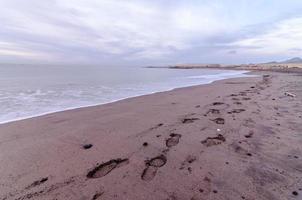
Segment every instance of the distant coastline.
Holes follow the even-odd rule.
[[[302,73],[302,59],[300,58],[293,58],[288,60],[280,62],[274,62],[276,61],[266,63],[250,64],[229,65],[225,64],[180,64],[165,66],[149,66],[146,68],[160,68],[181,69],[219,69],[234,70],[238,70],[259,71],[268,71],[292,73]]]

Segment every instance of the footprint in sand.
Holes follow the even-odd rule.
[[[219,134],[217,135],[219,136],[213,137],[209,137],[206,139],[200,142],[203,144],[208,147],[221,144],[221,143],[226,141],[225,137],[223,135]]]
[[[46,178],[43,178],[34,182],[30,185],[25,188],[28,189],[29,189],[40,185],[46,182],[47,180],[48,182],[48,177],[44,177]]]
[[[190,155],[188,155],[185,160],[185,162],[184,160],[181,164],[181,167],[178,169],[182,170],[186,168],[190,173],[192,170],[191,166],[190,168],[189,166],[194,162],[197,160],[196,156]]]
[[[211,104],[214,106],[221,105],[225,104],[222,102],[215,102]]]
[[[216,109],[209,109],[206,114],[203,115],[206,116],[209,114],[220,114],[220,110]]]
[[[170,139],[169,137],[166,141],[166,146],[169,147],[176,146],[179,142],[179,138],[180,140],[181,136],[180,134],[176,134],[172,133],[171,135],[170,133]]]
[[[214,102],[206,106],[213,108],[221,110],[227,109],[229,106],[230,105],[222,102]]]
[[[199,118],[184,118],[182,121],[183,124],[192,123],[197,120],[199,120]]]
[[[156,174],[158,169],[166,164],[167,160],[166,156],[162,155],[155,157],[150,160],[146,161],[146,167],[143,172],[141,176],[142,180],[146,181],[150,181],[154,178]]]
[[[234,109],[230,111],[229,110],[228,114],[239,113],[243,112],[246,110],[244,109]]]
[[[122,159],[118,158],[120,159],[113,159],[105,163],[101,164],[97,166],[93,169],[88,172],[87,177],[88,178],[99,178],[104,176],[108,174],[114,169],[125,165],[129,163],[129,160],[127,159]]]
[[[225,122],[226,121],[222,118],[218,118],[210,120],[213,121],[217,124],[224,124]]]
[[[96,200],[100,198],[104,193],[104,191],[99,191],[97,192],[93,195],[92,200]]]

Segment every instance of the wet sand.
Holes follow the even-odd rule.
[[[190,200],[207,199],[245,199],[249,200],[260,199],[302,199],[302,74],[269,72],[253,72],[260,77],[228,79],[211,84],[178,89],[172,91],[132,98],[109,104],[78,109],[56,113],[34,118],[0,125],[0,199],[76,199],[83,200],[112,199],[134,199],[167,200],[186,199]],[[285,95],[285,91],[297,95],[294,97]],[[264,73],[270,75],[263,78]]]

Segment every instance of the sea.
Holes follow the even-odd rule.
[[[89,65],[36,65],[0,64],[0,124],[55,112],[95,105],[105,104],[127,98],[132,97],[175,89],[178,88],[210,83],[214,81],[230,78],[250,76],[244,71],[221,70],[211,69],[178,69],[158,68],[109,66]]]

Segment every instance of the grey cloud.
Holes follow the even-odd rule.
[[[235,42],[262,35],[273,28],[278,18],[269,19],[253,24],[253,19],[241,19],[249,22],[243,25],[232,21],[232,17],[224,13],[217,12],[215,4],[223,8],[231,5],[226,1],[205,1],[204,5],[193,1],[178,1],[174,4],[158,1],[153,2],[147,1],[102,1],[93,0],[81,1],[65,0],[57,1],[53,0],[47,1],[29,0],[25,1],[17,0],[0,0],[0,6],[6,8],[5,12],[0,13],[0,19],[2,23],[0,29],[0,49],[12,51],[12,55],[0,55],[1,60],[28,61],[33,58],[23,56],[22,52],[30,52],[37,55],[34,59],[38,62],[46,62],[47,57],[49,62],[83,62],[131,64],[179,62],[231,62],[235,59],[242,61],[240,57],[244,51],[245,56],[255,60],[254,55],[249,55],[247,50],[259,50],[263,46],[251,45],[239,45]],[[291,52],[300,52],[299,48],[292,48]],[[207,11],[209,16],[202,14],[199,10]],[[287,16],[297,15],[295,10]],[[209,18],[201,22],[205,17]]]

